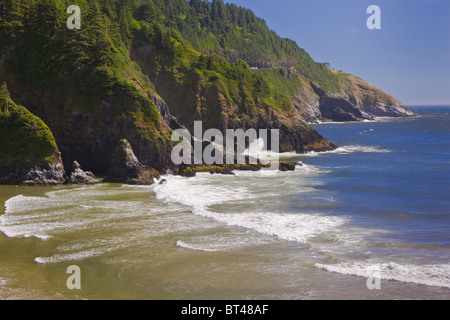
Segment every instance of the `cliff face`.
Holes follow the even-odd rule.
[[[343,78],[342,85],[343,98],[348,100],[362,112],[364,119],[368,119],[368,117],[409,117],[414,115],[411,111],[406,108],[401,102],[379,89],[355,76],[341,72],[336,72]]]
[[[340,121],[338,122],[353,121],[372,120],[378,117],[409,117],[415,115],[399,101],[386,93],[361,79],[349,74],[333,70],[331,71],[339,77],[339,90],[332,92],[323,89],[322,87],[300,75],[296,75],[295,80],[294,89],[289,95],[293,104],[300,114],[302,118],[309,122],[328,121]],[[293,80],[284,75],[283,69],[279,69],[280,74],[285,78],[280,82],[285,85]],[[270,79],[274,78],[269,76]]]
[[[215,1],[157,0],[120,0],[82,2],[83,26],[80,30],[69,30],[66,26],[65,1],[27,0],[8,0],[0,12],[0,80],[7,83],[13,100],[44,121],[53,137],[52,160],[42,163],[32,160],[32,165],[54,165],[50,171],[65,167],[70,170],[75,160],[97,175],[107,174],[117,142],[124,138],[128,140],[141,164],[162,172],[172,167],[170,156],[173,144],[170,140],[172,131],[183,126],[192,132],[194,121],[202,120],[204,129],[217,128],[223,132],[227,129],[280,129],[280,152],[332,151],[337,146],[322,137],[306,122],[333,120],[342,121],[371,119],[375,116],[407,116],[412,114],[396,100],[378,89],[353,76],[329,70],[317,63],[292,41],[280,38],[249,10]],[[5,135],[11,134],[15,127],[6,127]],[[15,170],[2,162],[0,167],[6,170]]]
[[[64,166],[71,172],[73,160],[82,163],[84,168],[93,172],[97,175],[104,175],[108,169],[111,161],[113,152],[119,140],[126,139],[132,143],[137,154],[144,164],[163,171],[171,166],[170,155],[172,144],[170,140],[170,129],[160,114],[156,112],[156,106],[152,104],[150,98],[145,99],[148,105],[140,106],[133,111],[117,96],[104,96],[102,100],[93,103],[86,107],[66,107],[58,103],[54,92],[36,93],[26,86],[21,85],[11,79],[10,83],[12,87],[11,91],[14,96],[48,124],[51,129],[61,153]],[[73,96],[67,96],[64,100],[64,104],[73,99]],[[152,108],[158,117],[153,120]],[[133,103],[133,98],[129,97],[130,102]]]
[[[324,151],[336,148],[334,144],[323,138],[304,121],[297,110],[293,107],[288,98],[276,89],[272,88],[264,78],[253,73],[249,66],[242,61],[232,66],[223,59],[217,56],[205,56],[175,43],[179,51],[179,56],[168,55],[165,49],[154,45],[149,45],[145,42],[136,42],[132,47],[131,56],[141,67],[143,71],[151,80],[160,96],[163,98],[176,120],[193,133],[194,121],[202,120],[204,130],[215,127],[225,134],[226,129],[280,129],[280,151],[301,153],[311,151]]]

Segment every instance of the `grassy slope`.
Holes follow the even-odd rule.
[[[343,89],[347,92],[351,92],[354,97],[361,100],[365,102],[371,103],[378,102],[389,104],[400,104],[400,102],[382,90],[355,76],[350,74],[345,73],[341,71],[333,71],[340,79],[341,84]]]
[[[39,118],[35,116],[22,106],[15,104],[8,96],[7,91],[3,90],[0,93],[0,167],[23,168],[50,164],[55,158],[55,152],[57,148],[55,140],[48,126]]]

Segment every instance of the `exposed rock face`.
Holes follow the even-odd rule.
[[[99,179],[98,181],[95,176],[92,172],[88,171],[83,171],[81,168],[80,164],[76,161],[74,161],[72,166],[72,170],[73,170],[70,177],[69,178],[66,182],[68,184],[95,184],[99,183]]]
[[[374,102],[370,103],[362,103],[361,108],[364,111],[377,117],[409,117],[414,116],[414,113],[401,104],[399,103],[389,104],[381,102]]]
[[[323,118],[341,122],[348,121],[358,121],[364,119],[368,117],[362,114],[361,110],[349,101],[341,98],[325,97],[321,97],[319,103],[320,107],[319,108],[321,112]]]
[[[141,185],[149,185],[155,183],[154,179],[159,179],[160,175],[156,170],[142,164],[139,161],[135,155],[130,144],[126,139],[122,139],[118,143],[113,155],[110,167],[104,181],[108,182]]]
[[[76,111],[66,115],[65,120],[51,123],[54,133],[63,156],[64,165],[69,168],[75,160],[83,164],[83,168],[93,172],[98,176],[107,174],[117,142],[124,137],[133,145],[134,152],[144,165],[163,171],[171,166],[170,158],[171,146],[170,141],[154,137],[155,141],[151,141],[146,134],[148,128],[136,126],[136,120],[131,115],[124,113],[118,114],[119,104],[112,99],[105,99],[100,105],[93,108],[98,111],[92,113]],[[168,127],[161,116],[161,124],[159,130],[170,138]],[[152,136],[163,135],[157,132],[152,132]],[[46,113],[41,115],[45,117]]]
[[[341,122],[350,121],[373,120],[377,117],[410,117],[415,115],[400,102],[383,91],[356,77],[342,72],[332,70],[343,79],[340,93],[332,93],[324,90],[313,83],[305,83],[291,99],[292,103],[300,113],[302,118],[309,122],[326,121],[337,121]]]
[[[66,179],[66,176],[63,164],[62,165],[61,154],[57,151],[55,151],[55,158],[50,164],[31,167],[32,168],[0,168],[0,184],[12,184],[39,185],[43,186],[48,185],[56,185],[64,183]]]
[[[150,94],[150,96],[152,100],[155,104],[159,113],[160,113],[166,124],[173,130],[179,129],[183,126],[178,123],[178,122],[176,118],[171,114],[168,106],[166,103],[159,95],[155,94]]]
[[[158,69],[154,62],[158,53],[147,46],[136,46],[132,48],[131,56],[141,67],[155,86],[158,93],[164,100],[177,120],[192,133],[195,121],[202,121],[204,131],[213,127],[225,133],[227,129],[241,129],[245,130],[252,129],[258,130],[263,129],[280,129],[280,152],[294,152],[301,153],[311,151],[329,151],[338,147],[321,136],[303,120],[299,112],[293,109],[282,111],[267,105],[260,99],[256,98],[255,107],[251,108],[244,103],[244,95],[231,99],[227,90],[213,83],[200,87],[193,85],[192,81],[180,82],[176,74],[170,71]]]

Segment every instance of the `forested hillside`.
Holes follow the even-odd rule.
[[[316,62],[293,41],[281,38],[268,28],[264,20],[255,16],[250,10],[220,1],[182,0],[4,0],[0,6],[0,81],[6,83],[13,100],[44,121],[52,131],[67,168],[76,159],[86,168],[100,174],[107,172],[113,151],[118,141],[125,138],[129,141],[142,163],[162,171],[170,167],[171,130],[181,125],[191,129],[194,120],[202,120],[205,128],[280,129],[281,151],[307,152],[333,149],[334,145],[321,137],[305,121],[333,119],[360,120],[379,115],[404,115],[401,104],[390,96],[354,77],[328,69]],[[69,5],[78,5],[81,10],[81,29],[67,29],[66,22],[71,13],[66,12]]]

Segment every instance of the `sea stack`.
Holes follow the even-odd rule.
[[[142,164],[139,161],[135,155],[130,144],[127,139],[121,139],[117,145],[112,157],[111,165],[103,182],[121,183],[137,185],[150,185],[154,183],[155,179],[159,179],[160,176],[158,171]]]
[[[67,181],[67,184],[96,184],[100,182],[91,171],[83,171],[81,168],[80,164],[76,161],[74,161],[72,165],[72,172],[70,177]]]

